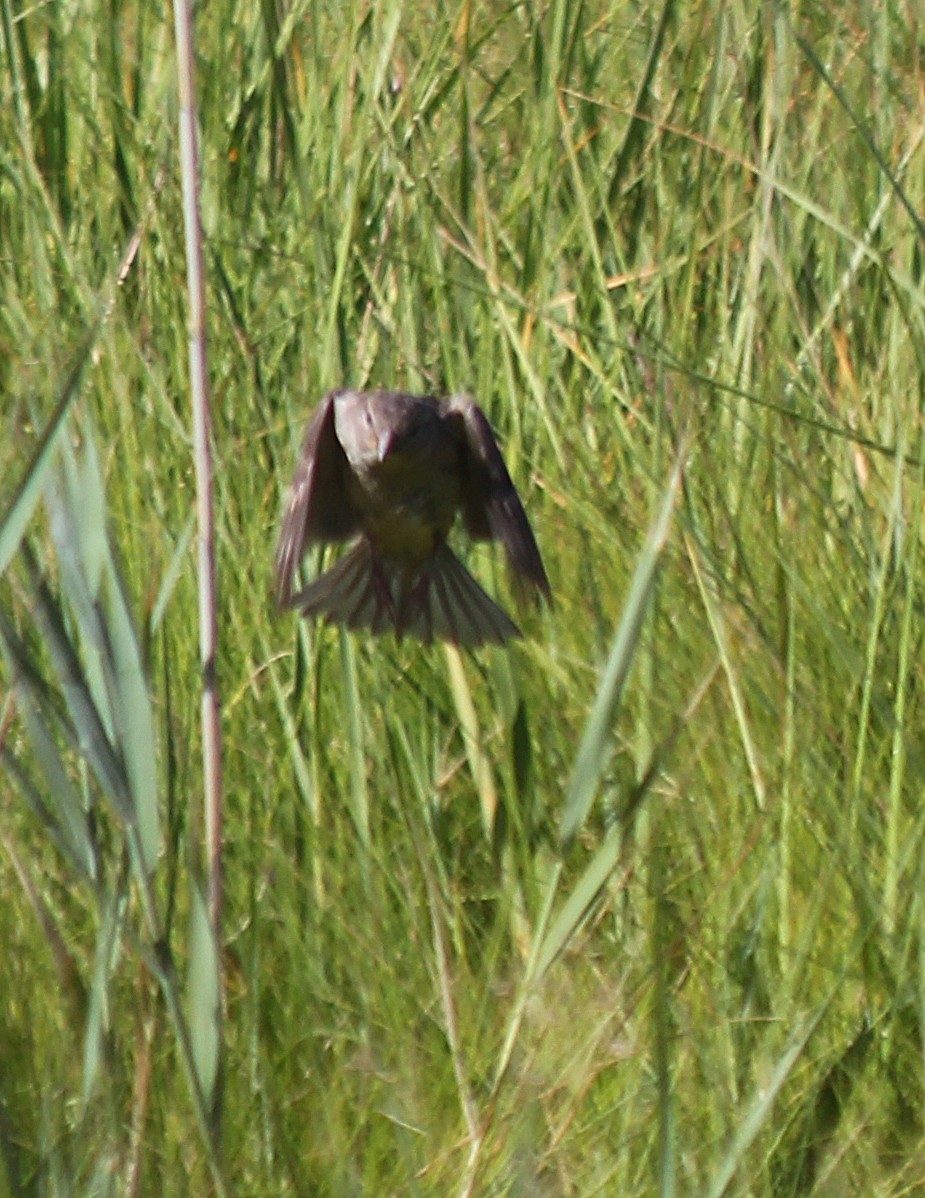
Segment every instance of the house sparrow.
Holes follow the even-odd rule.
[[[447,537],[458,513],[473,538],[500,540],[513,570],[537,598],[551,599],[550,585],[532,531],[485,414],[465,396],[444,400],[387,391],[365,392],[342,390],[328,393],[310,419],[287,503],[275,560],[278,604],[349,627],[416,637],[427,643],[436,637],[461,645],[500,644],[522,634],[516,624],[487,594],[447,546]],[[356,538],[356,544],[329,569],[295,594],[294,575],[308,545]]]

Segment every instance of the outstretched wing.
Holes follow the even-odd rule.
[[[302,446],[287,501],[275,557],[276,595],[279,606],[288,606],[292,597],[294,576],[306,548],[313,543],[345,540],[359,530],[359,515],[351,501],[347,483],[349,465],[335,432],[334,407],[338,392],[331,392],[321,402],[311,417]]]
[[[447,402],[446,418],[456,423],[462,434],[463,454],[463,477],[461,503],[463,523],[470,535],[478,539],[497,539],[504,546],[510,565],[517,574],[533,585],[544,598],[551,599],[551,590],[536,541],[527,517],[504,461],[489,422],[479,407],[467,397],[457,396]]]

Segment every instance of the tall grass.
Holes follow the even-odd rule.
[[[224,976],[227,1000],[220,1109],[202,1091],[201,1013],[215,997],[199,882],[202,780],[186,299],[172,22],[156,5],[15,6],[0,0],[0,421],[0,717],[4,984],[0,992],[0,1183],[10,1195],[227,1191],[236,1194],[911,1194],[925,1182],[920,658],[923,352],[921,47],[915,6],[702,6],[401,4],[200,5],[196,30],[213,424],[225,804]],[[466,656],[300,624],[272,611],[269,568],[280,507],[307,412],[337,383],[472,392],[494,420],[544,552],[557,604],[528,620],[525,644]],[[490,549],[463,547],[475,570],[502,593],[507,584]]]

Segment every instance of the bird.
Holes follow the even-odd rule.
[[[366,391],[343,389],[328,392],[309,419],[285,508],[275,559],[276,597],[279,607],[353,629],[411,637],[427,644],[436,639],[468,647],[505,643],[523,635],[516,623],[483,589],[446,543],[458,515],[472,539],[500,541],[522,593],[551,603],[551,589],[537,543],[487,417],[472,399],[461,394],[447,399],[388,390]],[[294,578],[306,550],[314,544],[354,542],[333,566],[297,591]]]

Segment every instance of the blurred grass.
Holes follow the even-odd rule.
[[[911,1194],[925,1185],[922,1043],[925,1002],[920,706],[923,317],[921,228],[923,144],[921,23],[913,6],[635,6],[343,5],[235,6],[218,0],[197,13],[215,447],[226,783],[226,979],[223,1133],[230,1191],[242,1194]],[[62,440],[98,456],[114,575],[124,587],[151,696],[162,838],[150,899],[180,974],[197,993],[197,858],[201,836],[196,615],[183,254],[170,13],[128,4],[22,7],[0,0],[0,513],[38,494],[24,480],[96,328]],[[92,768],[70,737],[46,642],[35,624],[36,584],[19,552],[0,581],[0,604],[28,662],[52,736],[36,757],[20,668],[1,666],[0,743],[21,769],[1,778],[4,983],[0,997],[0,1190],[14,1195],[207,1191],[208,1149],[184,1087],[139,880],[123,859],[122,814],[99,804]],[[339,383],[473,392],[495,421],[545,555],[557,602],[510,654],[479,653],[452,670],[442,650],[350,639],[274,616],[269,573],[278,514],[306,414],[327,387]],[[565,857],[558,841],[569,786],[617,626],[684,434],[690,438],[683,485],[589,811]],[[40,506],[25,533],[69,637],[82,627],[52,518]],[[536,984],[529,965],[547,925],[568,931]],[[76,852],[63,849],[42,808],[65,813]],[[494,555],[475,546],[466,555],[501,590]],[[0,528],[5,562],[24,524]]]

